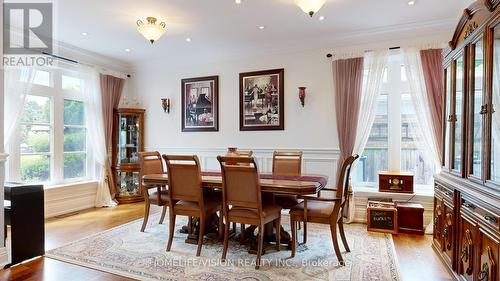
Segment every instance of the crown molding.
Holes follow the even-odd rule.
[[[283,41],[271,46],[250,51],[243,51],[225,52],[215,56],[211,56],[207,58],[201,58],[194,55],[189,58],[182,56],[159,58],[154,58],[138,61],[131,61],[132,69],[132,73],[139,73],[143,71],[172,68],[193,66],[207,63],[239,61],[243,58],[247,58],[272,55],[313,51],[324,51],[340,48],[349,48],[352,46],[360,46],[369,47],[375,45],[383,45],[390,41],[397,44],[401,41],[406,41],[410,42],[419,41],[416,45],[420,45],[428,38],[432,38],[433,43],[438,38],[451,34],[456,23],[456,19],[451,18],[432,21],[407,23],[360,30],[344,33],[333,34],[329,33],[318,37],[310,38],[294,38],[288,41]],[[447,43],[448,39],[442,39],[443,43]]]

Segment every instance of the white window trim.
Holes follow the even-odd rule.
[[[75,76],[74,72],[61,69],[39,69],[50,72],[50,86],[46,86],[33,84],[30,91],[27,95],[44,97],[50,98],[51,104],[51,108],[50,125],[51,129],[50,146],[51,150],[49,154],[51,155],[50,172],[50,181],[39,183],[44,184],[45,188],[50,188],[54,186],[60,186],[74,183],[91,181],[94,177],[94,170],[92,165],[93,161],[93,156],[89,142],[88,134],[86,134],[86,176],[80,178],[64,179],[64,123],[63,119],[64,107],[64,99],[79,101],[84,101],[80,92],[62,89],[62,75]],[[7,173],[9,181],[21,182],[20,141],[20,133],[14,135],[14,139],[10,144],[10,151],[13,151],[8,160]],[[87,128],[87,124],[83,127]]]
[[[393,50],[389,56],[386,68],[387,74],[387,81],[382,81],[380,89],[380,93],[386,93],[388,98],[387,103],[388,129],[387,127],[388,139],[388,171],[395,172],[401,172],[401,167],[402,132],[402,117],[401,113],[402,103],[402,93],[406,93],[410,92],[410,88],[408,80],[401,80],[401,69],[404,65],[404,61],[396,56],[402,56],[401,50]],[[378,188],[379,182],[360,182],[352,181],[354,191],[363,192],[378,192],[373,189]],[[422,194],[426,195],[433,194],[433,182],[427,185],[415,184],[414,189],[416,194]]]

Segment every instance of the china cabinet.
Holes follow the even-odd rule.
[[[119,203],[129,203],[143,200],[141,189],[141,183],[139,179],[139,174],[140,168],[138,160],[138,153],[144,151],[144,109],[138,109],[124,108],[114,110],[113,135],[112,168],[114,177],[118,192],[116,198]]]
[[[443,69],[444,73],[443,90],[443,141],[442,172],[435,177],[434,221],[433,247],[456,280],[466,280],[495,281],[500,279],[499,255],[500,251],[500,65],[500,0],[481,0],[473,3],[464,11],[448,47],[443,52],[444,58]]]

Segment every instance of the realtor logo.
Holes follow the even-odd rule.
[[[3,44],[4,54],[16,55],[27,54],[31,54],[52,53],[53,47],[53,3],[4,3],[3,16]]]

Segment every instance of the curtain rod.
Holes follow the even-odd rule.
[[[390,50],[397,50],[402,48],[400,46],[397,46],[388,48]],[[327,56],[325,57],[329,58],[333,57],[333,54],[329,53],[325,55]],[[366,50],[365,52],[367,52]]]
[[[45,55],[58,59],[69,62],[77,64],[83,64],[78,61],[64,57],[57,55],[45,52],[42,52],[43,55]],[[130,78],[131,76],[130,74],[126,74],[125,73],[126,77]]]

